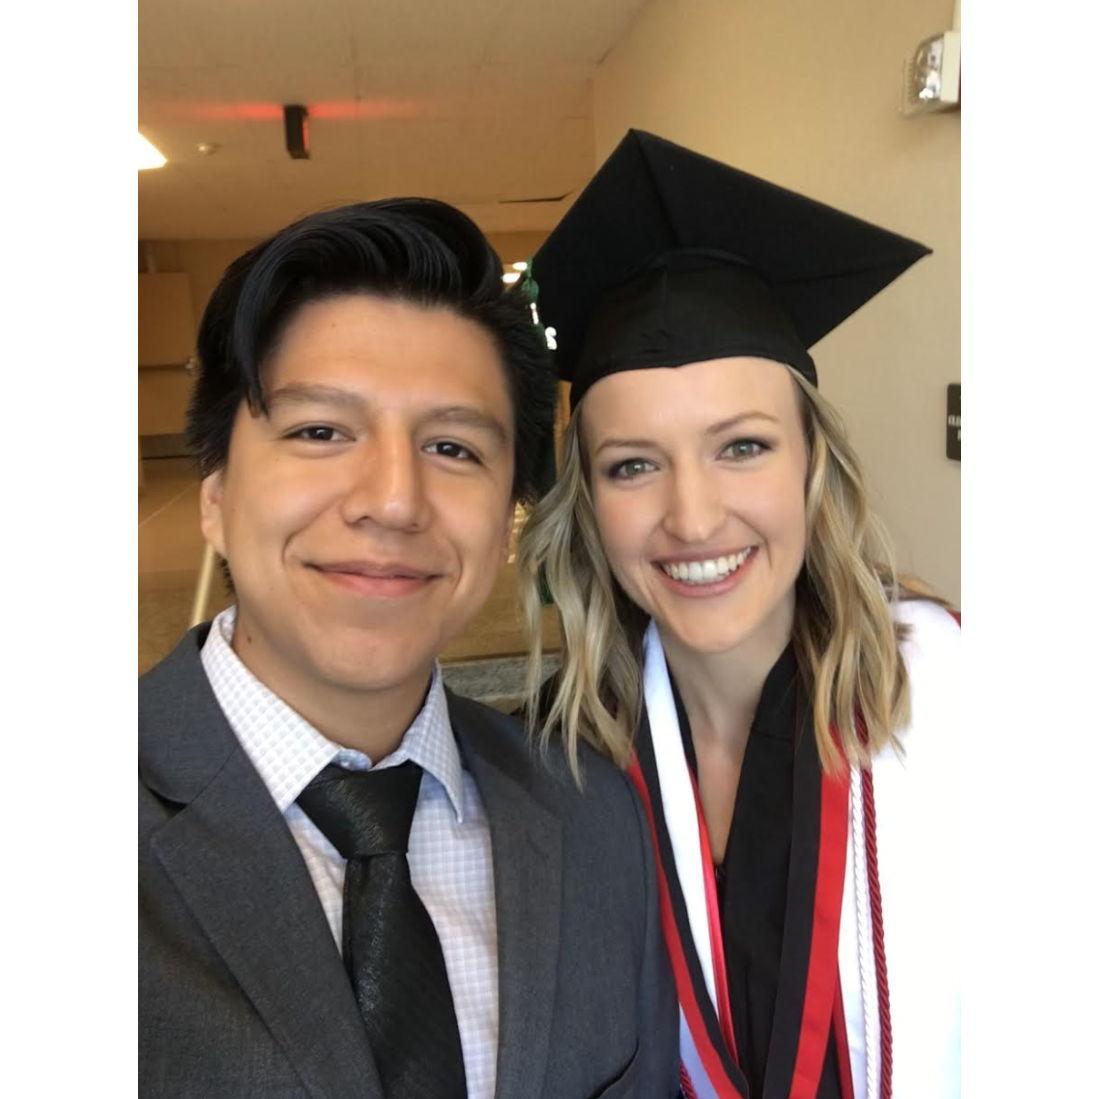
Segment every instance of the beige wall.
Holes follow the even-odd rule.
[[[813,349],[824,393],[839,406],[868,471],[875,502],[896,540],[900,567],[919,573],[949,598],[960,600],[959,464],[944,457],[946,384],[960,380],[959,229],[960,112],[905,118],[897,112],[902,65],[922,38],[951,27],[953,0],[830,0],[653,0],[599,69],[594,85],[596,153],[600,163],[629,127],[644,128],[926,243],[935,251]]]
[[[189,284],[190,306],[193,313],[193,332],[197,332],[199,320],[209,296],[228,264],[254,242],[244,240],[229,241],[189,241],[143,242],[139,251],[139,270],[144,273],[185,275]],[[184,431],[185,415],[191,387],[191,377],[182,366],[139,370],[138,386],[139,402],[139,435],[178,435]],[[185,352],[173,353],[169,358],[183,362],[195,349],[191,347]],[[164,321],[165,328],[182,329],[178,316]],[[143,343],[156,343],[158,334],[142,333]],[[172,346],[179,345],[178,334],[173,334]]]
[[[229,240],[194,240],[142,242],[139,267],[141,271],[150,270],[153,265],[158,272],[180,272],[189,276],[196,331],[208,298],[227,267],[238,256],[258,242],[247,239]]]
[[[196,331],[207,301],[229,263],[257,242],[238,238],[234,240],[195,240],[143,242],[138,256],[141,272],[178,273],[188,276]],[[184,369],[176,367],[141,371],[139,377],[139,434],[146,435],[182,433],[191,380]],[[544,232],[489,233],[489,239],[505,264],[529,258],[546,237]]]

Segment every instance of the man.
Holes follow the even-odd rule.
[[[531,498],[552,422],[553,383],[526,306],[502,290],[500,262],[473,223],[452,208],[426,199],[358,204],[305,218],[235,261],[212,296],[199,331],[200,375],[190,413],[189,433],[200,462],[202,529],[227,566],[237,605],[190,633],[140,684],[141,1072],[143,1095],[505,1098],[675,1095],[677,1009],[659,929],[653,868],[638,804],[621,773],[592,753],[584,756],[584,790],[572,783],[560,753],[533,757],[515,721],[443,691],[435,658],[482,606],[504,561],[514,502]]]

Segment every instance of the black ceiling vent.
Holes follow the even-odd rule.
[[[302,105],[286,105],[283,107],[286,149],[292,159],[310,159],[308,133],[308,109]]]

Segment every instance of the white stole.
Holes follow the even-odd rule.
[[[923,601],[905,601],[895,609],[895,617],[909,625],[910,637],[901,646],[911,686],[912,722],[900,735],[904,755],[886,749],[873,763],[880,882],[892,1019],[894,1099],[955,1099],[959,1094],[958,860],[954,858],[959,840],[956,753],[959,628],[945,610]],[[655,623],[650,622],[645,635],[643,687],[667,828],[676,863],[664,871],[676,874],[686,906],[693,944],[716,1013],[717,1006],[697,810],[664,652]],[[839,946],[839,967],[854,1092],[857,1099],[878,1099],[881,1071],[879,1010],[866,869],[864,814],[860,773],[852,768],[848,839]]]

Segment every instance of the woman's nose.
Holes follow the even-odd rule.
[[[671,481],[671,489],[664,521],[665,529],[678,540],[685,543],[698,543],[707,541],[717,533],[725,521],[725,509],[714,473],[704,470],[691,469],[677,471]]]

